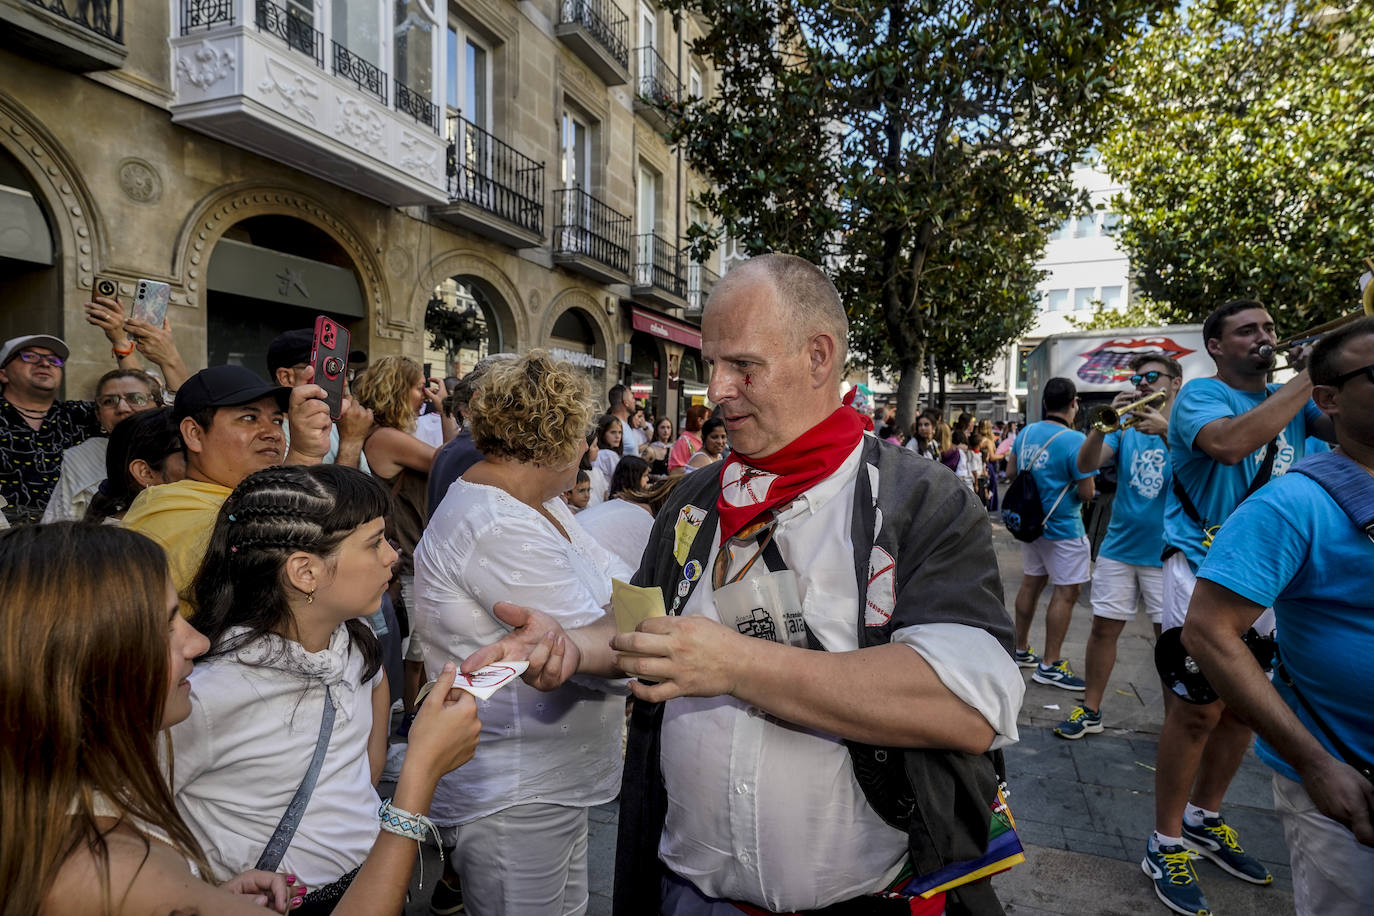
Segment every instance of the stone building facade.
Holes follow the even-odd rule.
[[[435,376],[459,374],[483,353],[548,347],[585,368],[598,391],[627,380],[652,413],[675,416],[705,388],[695,319],[716,273],[680,248],[692,215],[687,200],[696,180],[663,138],[666,122],[655,101],[711,92],[711,73],[687,48],[702,24],[673,18],[643,0],[231,0],[229,0],[0,0],[0,339],[33,331],[60,334],[73,346],[66,395],[79,398],[112,362],[100,332],[86,325],[82,308],[98,275],[118,281],[126,304],[138,278],[171,285],[170,322],[189,365],[237,362],[262,370],[267,341],[284,329],[309,326],[318,312],[341,319],[369,355],[403,354],[431,364]],[[476,331],[469,340],[431,347],[436,310],[457,311]]]

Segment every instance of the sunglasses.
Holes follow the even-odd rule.
[[[1130,385],[1138,387],[1143,383],[1152,384],[1156,382],[1160,377],[1175,378],[1176,376],[1156,370],[1151,370],[1142,374],[1138,374],[1132,375],[1129,379]]]
[[[1351,371],[1338,376],[1329,383],[1332,387],[1341,387],[1348,381],[1363,374],[1367,376],[1373,384],[1374,382],[1374,363]]]
[[[104,408],[116,408],[121,401],[125,402],[131,407],[137,409],[145,407],[153,402],[153,398],[149,395],[141,393],[134,393],[130,394],[110,394],[101,396],[96,399],[97,406]]]
[[[26,363],[30,364],[47,365],[58,368],[64,367],[65,359],[54,354],[42,354],[26,350],[16,354],[16,358]]]

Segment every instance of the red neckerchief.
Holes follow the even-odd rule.
[[[850,407],[842,406],[788,445],[765,458],[746,460],[733,451],[721,471],[722,488],[717,503],[722,544],[764,512],[789,502],[821,480],[834,473],[862,439],[864,428],[862,416]]]
[[[842,404],[851,408],[858,392],[858,386],[850,388],[842,398]],[[864,430],[871,431],[875,429],[874,421],[870,415],[861,413],[860,416]]]

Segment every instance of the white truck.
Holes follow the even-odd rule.
[[[1080,401],[1079,426],[1092,416],[1097,406],[1107,404],[1120,392],[1129,390],[1130,361],[1141,353],[1156,353],[1170,356],[1182,363],[1185,380],[1213,375],[1215,367],[1203,344],[1201,324],[1190,324],[1145,328],[1128,328],[1060,333],[1044,338],[1028,356],[1027,379],[1027,420],[1032,423],[1042,418],[1040,394],[1046,382],[1053,377],[1069,378],[1077,387]]]

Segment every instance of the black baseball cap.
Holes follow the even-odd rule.
[[[200,370],[190,377],[177,392],[173,407],[173,417],[176,422],[206,408],[230,407],[251,403],[267,396],[274,396],[283,410],[287,410],[291,388],[268,384],[255,373],[245,367],[234,365],[221,365]]]
[[[266,361],[268,373],[274,377],[278,368],[289,367],[309,363],[314,341],[314,330],[309,328],[284,332],[276,337],[268,347]],[[367,361],[367,355],[363,350],[354,349],[349,352],[348,364],[363,363]]]

